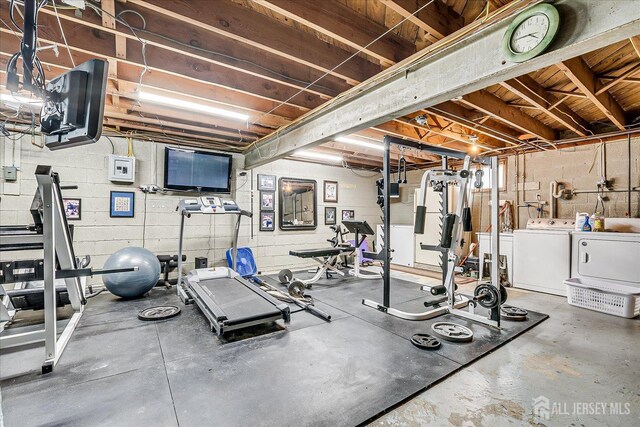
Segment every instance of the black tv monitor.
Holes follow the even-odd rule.
[[[164,188],[169,190],[190,191],[221,193],[229,194],[231,190],[232,155],[192,150],[187,150],[165,147]]]
[[[40,114],[41,130],[45,137],[45,145],[51,150],[69,148],[96,142],[100,138],[102,129],[108,71],[108,64],[105,60],[92,59],[53,79],[46,86],[45,100]]]

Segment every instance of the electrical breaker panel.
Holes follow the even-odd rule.
[[[135,157],[113,155],[109,155],[109,173],[108,177],[110,181],[115,182],[133,183],[135,180]]]

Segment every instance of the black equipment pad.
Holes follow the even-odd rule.
[[[371,227],[366,221],[354,220],[343,220],[342,223],[348,230],[351,233],[356,233],[363,235],[374,235],[375,233]]]
[[[347,253],[354,251],[353,247],[334,247],[330,248],[311,249],[297,250],[293,250],[289,252],[289,255],[294,256],[301,258],[307,258],[324,257],[341,255]]]

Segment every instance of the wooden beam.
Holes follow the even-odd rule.
[[[562,62],[557,65],[567,76],[587,97],[592,102],[621,130],[626,130],[625,126],[627,122],[624,111],[618,103],[608,91],[596,94],[600,87],[599,83],[596,76],[584,60],[579,56]]]
[[[389,8],[436,38],[441,39],[463,27],[464,25],[464,19],[449,7],[439,0],[432,1],[425,7],[423,7],[427,0],[380,0],[380,2]]]
[[[551,107],[557,100],[555,96],[551,94],[543,87],[528,75],[524,75],[517,78],[504,81],[501,85],[522,98],[574,132],[581,136],[586,136],[591,133],[589,123],[564,104],[551,108]]]
[[[335,0],[324,0],[320,2],[292,0],[255,0],[256,3],[285,16],[351,47],[375,58],[385,65],[391,65],[402,60],[416,52],[415,45],[394,34],[390,33],[370,46],[365,48],[371,42],[387,32],[387,28],[371,20],[347,6]]]
[[[341,78],[350,84],[354,85],[378,73],[381,69],[378,65],[356,56],[332,72],[332,69],[351,56],[351,53],[322,41],[311,34],[291,27],[256,11],[228,1],[216,1],[214,8],[209,0],[191,0],[187,3],[174,0],[128,0],[128,4],[137,5],[175,19],[177,25],[189,24],[204,30],[227,37],[235,43],[242,43],[336,76]]]
[[[326,101],[328,97],[302,92],[288,84],[273,79],[266,83],[263,76],[248,75],[240,77],[236,74],[228,72],[228,68],[213,61],[206,61],[197,55],[190,56],[185,59],[185,53],[175,49],[168,50],[154,45],[147,45],[146,52],[146,60],[148,68],[192,78],[204,82],[279,101],[285,101],[290,98],[289,103],[307,108],[313,108],[320,105]],[[145,61],[138,41],[128,39],[127,60],[116,58],[114,36],[85,26],[73,26],[66,22],[62,22],[71,50],[105,59],[114,58],[122,62],[136,65],[143,68]],[[58,44],[63,42],[61,35],[56,31],[58,27],[54,19],[44,14],[39,17],[39,21],[48,30],[40,33],[39,41]],[[3,9],[0,14],[3,20],[8,13]],[[3,39],[0,49],[5,52],[5,43]],[[0,32],[7,33],[11,30],[0,28]]]
[[[271,129],[279,128],[304,113],[305,109],[297,109],[285,106],[277,111],[282,115],[264,114],[278,104],[261,98],[232,91],[227,91],[222,88],[193,81],[183,77],[169,75],[151,70],[145,77],[145,83],[141,87],[168,97],[180,97],[189,96],[194,103],[202,101],[224,109],[233,109],[250,115],[252,123]],[[119,67],[118,86],[116,95],[133,99],[137,99],[137,90],[141,89],[138,84],[139,68],[120,63]],[[39,57],[51,77],[61,74],[69,70],[72,66],[67,56],[62,65],[48,61],[59,59],[47,50],[39,53]],[[0,52],[0,73],[5,74],[6,65],[11,53]],[[91,57],[77,56],[76,60],[80,59],[82,63]],[[109,80],[109,84],[113,85],[114,80]],[[15,43],[17,48],[20,43]]]
[[[624,72],[618,76],[617,76],[607,83],[603,85],[597,90],[595,94],[599,95],[607,91],[612,87],[617,84],[623,82],[627,78],[639,72],[640,70],[640,63],[636,63],[638,64],[633,64]]]
[[[463,143],[468,147],[472,145],[471,141],[469,137],[475,134],[474,130],[468,133],[457,132],[450,130],[444,129],[435,123],[429,124],[427,118],[427,123],[423,125],[418,124],[415,120],[415,118],[421,115],[426,115],[422,112],[416,112],[395,120],[406,124],[425,132],[429,132]],[[480,147],[486,149],[501,148],[505,146],[504,142],[490,138],[484,135],[478,135],[478,142]]]
[[[80,32],[76,28],[81,25],[100,32],[94,34],[95,37],[105,38],[104,32],[111,34],[116,38],[117,47],[113,57],[117,57],[123,51],[122,40],[127,40],[130,46],[141,58],[141,40],[149,47],[158,48],[177,54],[183,55],[187,58],[177,58],[182,62],[191,62],[194,69],[203,69],[209,65],[198,62],[212,64],[219,67],[220,73],[229,74],[229,70],[260,78],[299,90],[316,95],[325,100],[350,88],[349,84],[331,75],[324,77],[322,81],[307,87],[311,83],[322,76],[321,72],[306,66],[242,44],[229,43],[228,38],[185,25],[176,25],[175,20],[138,7],[144,14],[146,22],[146,29],[137,29],[136,33],[141,39],[133,35],[128,27],[119,24],[116,29],[102,27],[99,18],[89,15],[79,18],[67,11],[60,11],[60,17],[66,32]],[[43,34],[58,37],[57,24],[54,20],[56,25],[50,29],[44,26]],[[40,11],[43,16],[39,21],[46,21],[47,16],[56,19],[51,10],[45,8]],[[168,40],[164,34],[167,28],[173,28]],[[131,10],[136,11],[135,6],[127,6]]]
[[[494,118],[519,129],[524,132],[532,134],[544,140],[553,140],[557,139],[558,133],[552,128],[542,123],[515,107],[508,105],[505,101],[485,90],[481,90],[463,96],[460,101],[465,104],[492,116]]]

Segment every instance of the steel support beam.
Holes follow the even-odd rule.
[[[340,136],[349,134],[487,87],[543,68],[609,45],[636,35],[640,32],[640,9],[635,1],[593,0],[560,0],[554,3],[559,8],[563,22],[560,32],[550,51],[532,60],[522,63],[509,63],[502,54],[502,37],[511,19],[506,19],[485,28],[439,51],[426,55],[409,66],[401,67],[382,80],[366,82],[356,87],[344,96],[308,114],[297,122],[263,138],[245,152],[245,167],[253,168],[287,156],[297,150],[318,145]]]

